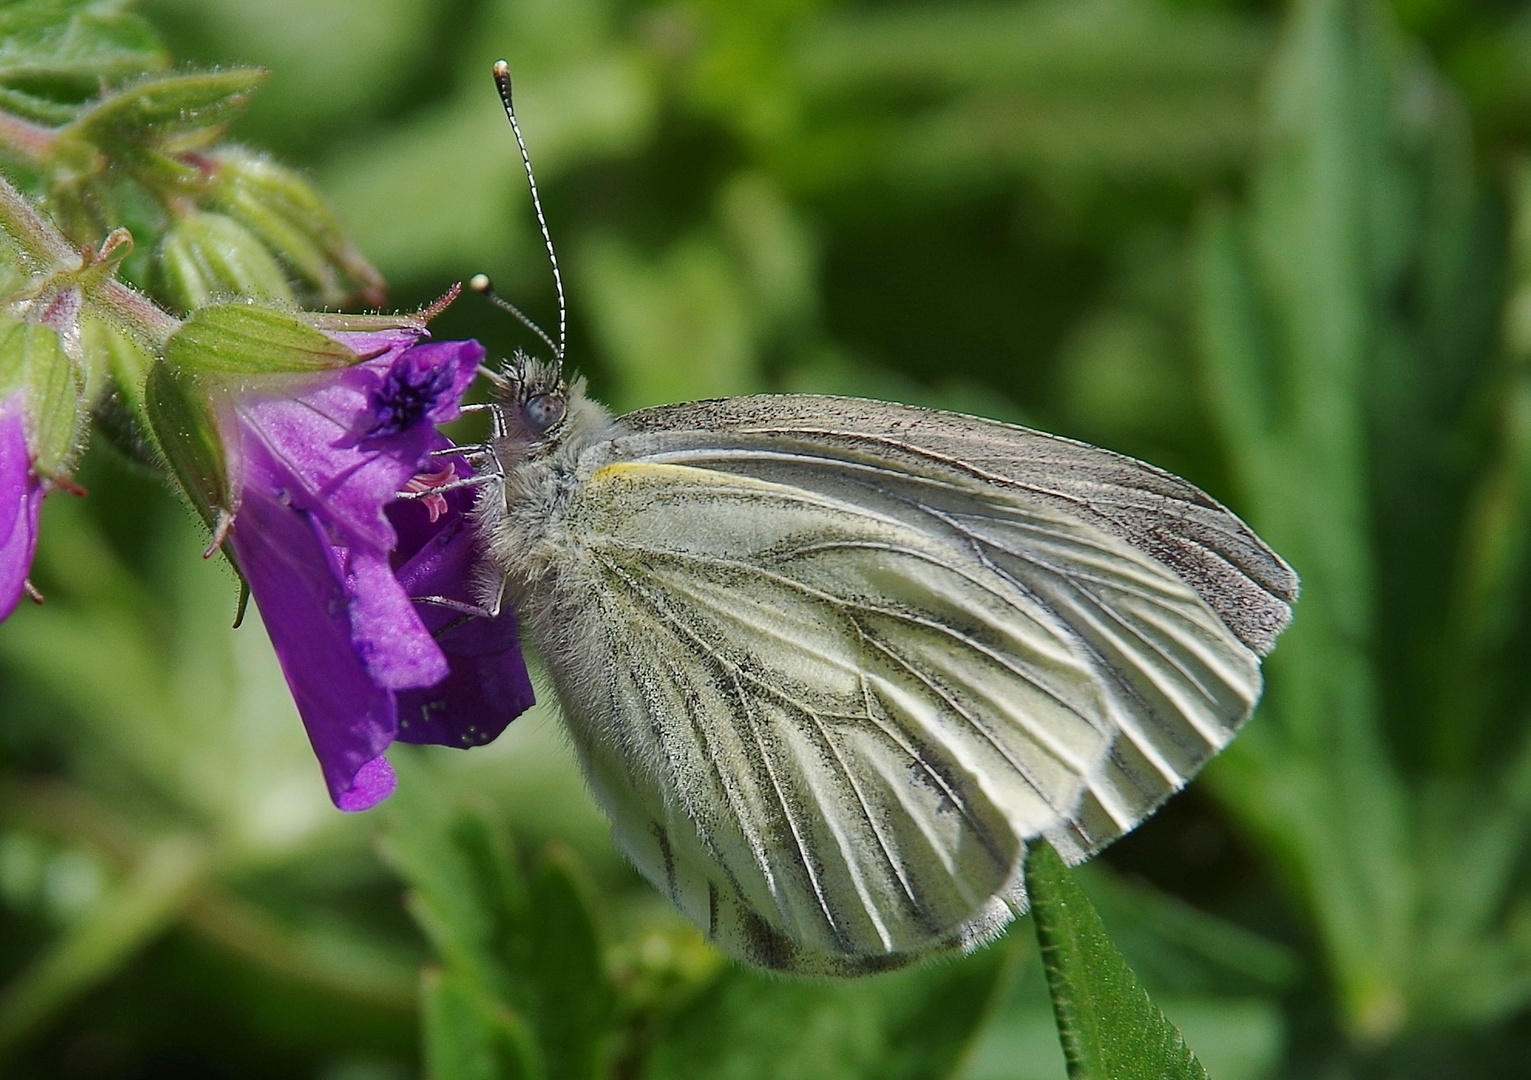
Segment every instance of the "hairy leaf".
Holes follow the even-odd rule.
[[[1071,1080],[1208,1080],[1206,1073],[1180,1034],[1153,1002],[1108,936],[1098,915],[1055,851],[1040,839],[1029,846],[1024,875]]]

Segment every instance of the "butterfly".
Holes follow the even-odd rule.
[[[1299,585],[1293,570],[1232,513],[1190,484],[1153,466],[1085,444],[977,417],[877,401],[810,395],[744,396],[646,409],[615,419],[563,373],[566,322],[562,280],[512,101],[508,65],[493,71],[523,162],[560,302],[557,343],[479,275],[472,286],[522,321],[553,350],[551,363],[518,353],[496,374],[492,437],[476,457],[490,467],[474,513],[485,558],[480,589],[492,608],[509,601],[549,675],[590,788],[611,819],[614,841],[641,872],[717,944],[739,958],[785,973],[847,975],[875,972],[994,939],[1027,905],[1021,869],[1027,845],[1044,841],[1076,864],[1137,825],[1231,739],[1261,694],[1260,660],[1289,621]]]
[[[1261,694],[1260,660],[1289,620],[1296,574],[1236,516],[1190,484],[1145,463],[1071,440],[976,417],[877,401],[807,395],[751,396],[655,407],[614,419],[554,364],[517,355],[500,375],[493,457],[502,481],[480,500],[477,518],[494,588],[513,604],[550,677],[590,787],[610,817],[616,844],[645,876],[728,953],[790,973],[850,975],[888,969],[944,949],[970,948],[994,938],[1027,905],[1020,870],[1027,845],[1044,839],[1075,864],[1134,827],[1230,740]]]

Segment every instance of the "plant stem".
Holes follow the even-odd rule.
[[[0,175],[0,229],[9,235],[28,256],[51,269],[77,269],[80,264],[80,253],[45,219],[40,215],[27,198]]]
[[[88,296],[100,307],[117,316],[123,329],[133,334],[146,344],[156,347],[162,346],[182,326],[181,321],[162,309],[149,298],[114,278],[108,278],[88,290]]]
[[[55,140],[55,134],[53,130],[0,110],[0,143],[8,147],[33,164],[41,163],[47,156]]]

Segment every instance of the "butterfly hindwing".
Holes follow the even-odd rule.
[[[1131,461],[1061,441],[1041,455],[1010,428],[968,418],[843,399],[762,398],[655,409],[621,420],[615,437],[581,456],[579,481],[562,515],[559,569],[545,595],[533,592],[525,614],[540,645],[580,623],[579,649],[543,648],[594,789],[614,818],[616,840],[657,886],[729,951],[780,970],[847,973],[892,966],[934,949],[982,940],[1025,904],[1015,875],[1026,841],[1043,834],[1077,860],[1131,827],[1228,740],[1259,694],[1259,635],[1284,620],[1279,561],[1234,517],[1184,483]],[[1227,619],[1194,585],[1238,576],[1247,595]],[[1189,572],[1161,557],[1172,548]]]

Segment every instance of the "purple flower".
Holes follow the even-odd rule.
[[[391,794],[395,779],[383,753],[394,740],[468,746],[488,742],[533,701],[530,683],[520,654],[513,613],[454,624],[463,617],[443,607],[412,602],[411,596],[445,596],[466,602],[475,541],[467,520],[472,498],[464,488],[408,503],[395,500],[397,492],[447,478],[431,451],[449,445],[434,426],[455,418],[484,351],[475,341],[419,343],[420,333],[403,329],[379,333],[334,335],[367,359],[324,375],[282,378],[279,386],[232,393],[220,418],[238,504],[229,538],[267,628],[335,803],[343,810],[364,810]],[[465,462],[453,460],[452,476],[467,475]]]
[[[25,392],[17,391],[0,401],[0,622],[9,617],[27,588],[27,577],[35,550],[44,488],[34,471],[26,433]]]

